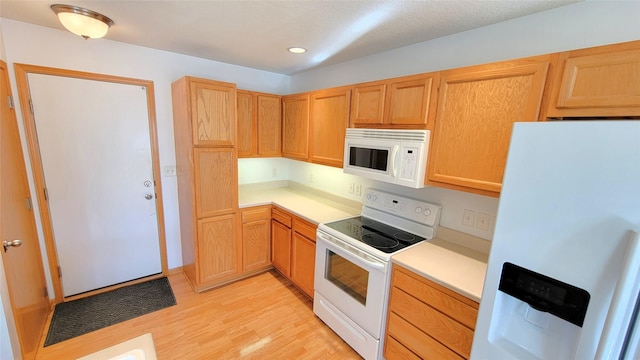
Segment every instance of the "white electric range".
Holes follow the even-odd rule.
[[[391,258],[394,254],[408,249],[423,241],[431,239],[435,236],[440,217],[441,207],[430,203],[373,189],[366,189],[363,199],[362,215],[341,220],[319,224],[317,232],[315,274],[314,313],[330,327],[365,359],[382,359],[384,328],[386,324],[386,316],[391,273]]]

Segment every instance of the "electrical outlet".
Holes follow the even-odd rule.
[[[164,166],[163,169],[163,175],[166,177],[173,176],[177,176],[177,170],[175,165],[171,165],[169,166]]]
[[[314,182],[314,175],[315,174],[311,173],[309,175],[309,182],[312,183]]]
[[[477,220],[476,227],[481,230],[487,231],[489,230],[490,220],[490,215],[488,214],[479,212],[477,218]]]
[[[463,215],[463,219],[462,224],[468,226],[473,227],[475,222],[476,212],[472,210],[466,209],[465,208]]]
[[[350,183],[349,186],[348,193],[350,194],[354,194],[354,185],[355,185],[354,183]]]
[[[278,168],[274,167],[272,169],[272,176],[273,178],[277,177],[277,169]]]
[[[355,195],[361,195],[361,185],[360,183],[356,183],[355,186]]]

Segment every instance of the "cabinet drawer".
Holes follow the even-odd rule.
[[[278,208],[273,207],[271,212],[271,216],[273,220],[275,220],[288,227],[291,228],[292,222],[292,220],[291,215],[284,211]]]
[[[316,226],[304,220],[297,218],[293,218],[293,230],[314,242],[316,241]]]
[[[242,223],[244,224],[260,220],[270,219],[271,215],[270,206],[265,206],[261,207],[246,209],[242,210]]]
[[[402,344],[390,336],[387,336],[385,340],[385,348],[384,355],[387,360],[420,360],[421,358],[412,352]]]
[[[424,359],[463,360],[464,358],[460,356],[442,344],[420,330],[396,314],[392,312],[389,315],[387,332],[394,338],[401,339],[404,346]],[[405,357],[392,357],[388,354],[389,348],[386,349],[385,354],[389,360],[396,358],[403,359]],[[387,340],[391,337],[387,335]]]
[[[436,309],[471,329],[474,329],[478,313],[478,304],[473,301],[462,296],[405,269],[394,266],[393,279],[393,284],[397,287],[421,301]]]
[[[439,311],[401,290],[393,286],[391,293],[390,311],[395,313],[401,317],[407,320],[417,328],[422,329],[425,333],[463,357],[468,358],[470,354],[471,345],[473,340],[473,330],[472,330]]]

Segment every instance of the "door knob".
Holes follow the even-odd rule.
[[[154,197],[153,196],[152,194],[146,194],[145,197],[145,199],[150,200]]]
[[[20,247],[22,244],[22,240],[12,240],[14,241],[5,240],[3,243],[5,253],[9,247]]]

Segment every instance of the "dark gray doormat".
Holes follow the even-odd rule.
[[[44,346],[48,346],[93,331],[165,308],[176,304],[175,297],[167,278],[163,277],[159,279],[124,287],[104,293],[73,301],[62,303],[56,305]]]

